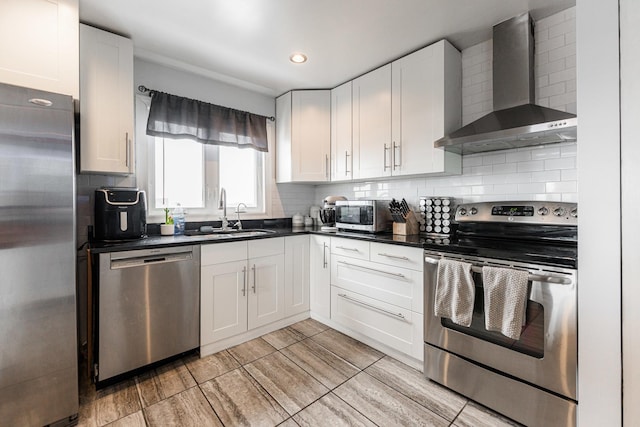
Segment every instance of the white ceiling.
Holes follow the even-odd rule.
[[[133,38],[136,57],[204,75],[269,95],[278,95],[291,89],[331,88],[412,51],[446,37],[460,50],[491,38],[491,27],[498,22],[528,10],[535,20],[575,5],[575,0],[268,0],[80,0],[80,20],[84,22]],[[309,56],[308,63],[296,65],[288,61],[290,54],[297,51],[303,52]]]

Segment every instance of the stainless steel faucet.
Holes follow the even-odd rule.
[[[222,230],[228,230],[229,226],[227,216],[226,190],[222,187],[221,188],[219,200],[219,205],[218,209],[222,209],[223,210],[222,223]]]
[[[236,208],[237,217],[237,221],[236,226],[238,230],[242,230],[242,224],[240,218],[240,206],[244,206],[244,207],[246,211],[247,207],[246,204],[242,203],[239,203]]]

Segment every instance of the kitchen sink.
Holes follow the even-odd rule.
[[[186,230],[184,235],[189,236],[214,240],[223,239],[229,239],[253,237],[261,236],[276,233],[273,230],[257,229],[227,230],[217,229],[206,229],[202,230]]]

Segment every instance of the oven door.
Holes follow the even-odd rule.
[[[577,400],[577,287],[575,270],[522,263],[425,251],[424,283],[425,287],[425,342],[429,344],[473,362],[559,394]],[[481,270],[482,265],[511,268],[525,269],[529,271],[529,297],[527,304],[526,320],[519,341],[512,340],[497,332],[490,332],[485,329],[483,284]],[[448,319],[434,316],[434,304],[438,262],[441,257],[473,263],[473,277],[476,287],[472,325],[465,327],[453,323]]]

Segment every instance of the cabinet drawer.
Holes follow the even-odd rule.
[[[217,264],[235,261],[247,260],[247,241],[241,241],[239,242],[235,242],[211,244],[201,246],[201,266]]]
[[[279,237],[277,238],[271,238],[252,240],[248,241],[248,258],[252,258],[270,256],[281,254],[284,254],[285,250],[284,237]]]
[[[397,245],[378,243],[372,242],[370,245],[370,260],[376,262],[399,267],[407,268],[422,272],[423,270],[423,249]]]
[[[369,242],[360,240],[339,238],[335,238],[331,237],[331,253],[333,254],[346,256],[365,260],[369,260]]]
[[[331,284],[364,295],[419,313],[423,312],[423,274],[417,271],[339,256],[332,256],[331,263]]]
[[[406,309],[382,302],[332,285],[331,290],[331,318],[338,323],[354,331],[365,335],[379,342],[422,361],[423,335],[423,316]]]

